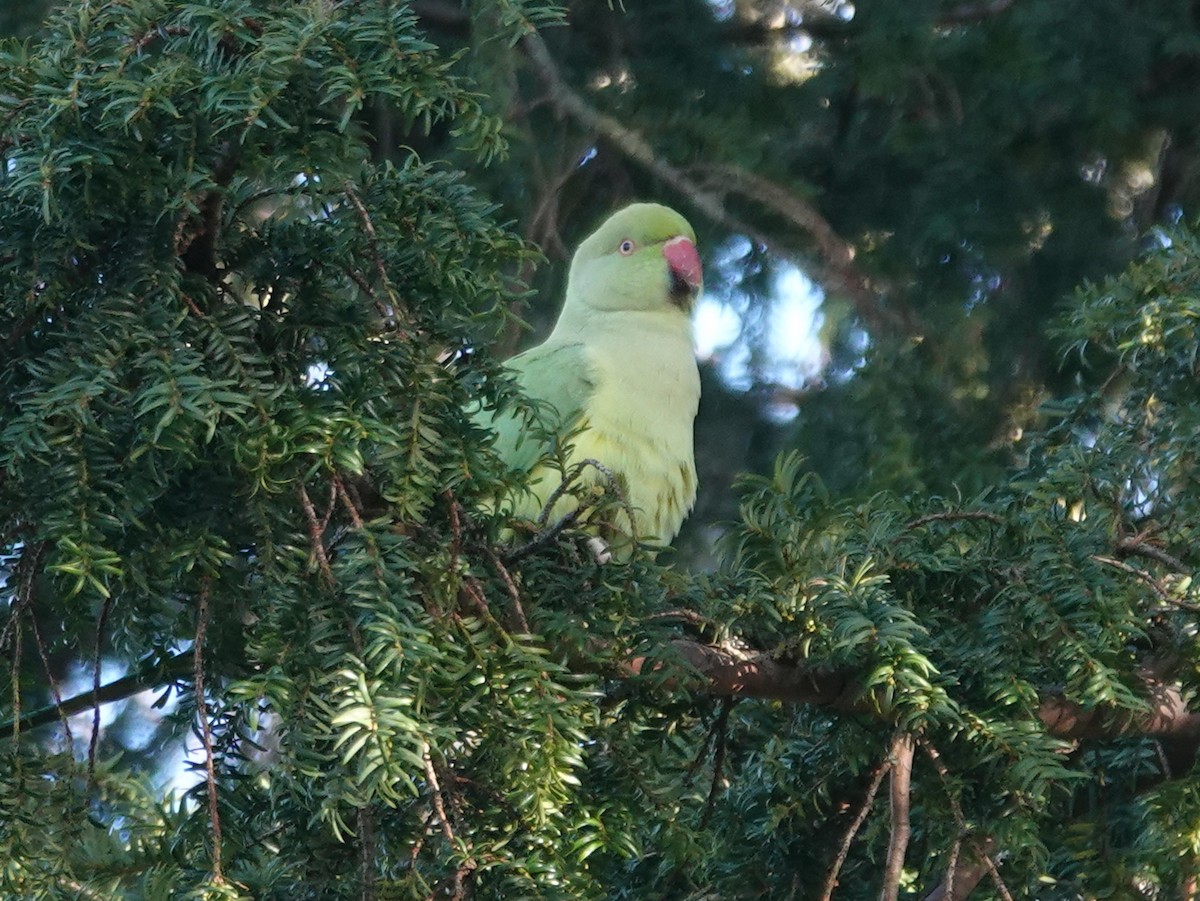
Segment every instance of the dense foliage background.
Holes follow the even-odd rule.
[[[0,11],[0,284],[0,895],[19,898],[1200,898],[1200,811],[1196,556],[1200,244],[1192,231],[1200,186],[1200,10],[1192,1],[662,0],[621,4],[367,0],[22,0]],[[635,197],[669,202],[694,222],[707,260],[698,506],[673,555],[598,566],[573,528],[508,533],[494,499],[521,488],[469,414],[481,403],[521,403],[498,363],[550,327],[571,248],[611,209]]]

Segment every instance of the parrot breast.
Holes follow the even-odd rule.
[[[572,462],[595,459],[618,477],[620,489],[634,514],[632,534],[639,540],[661,545],[670,544],[696,500],[697,481],[694,460],[694,422],[700,394],[699,374],[695,361],[690,326],[683,317],[632,313],[634,322],[626,322],[620,331],[596,328],[589,342],[589,362],[596,384],[585,410],[571,456]],[[605,474],[590,469],[582,474],[587,482],[604,485]],[[619,532],[631,533],[626,517],[616,524]]]

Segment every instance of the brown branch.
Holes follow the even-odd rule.
[[[700,170],[712,174],[725,191],[735,192],[782,216],[792,225],[808,235],[815,245],[823,264],[818,274],[819,280],[850,298],[858,315],[871,326],[909,334],[919,333],[920,329],[911,311],[893,309],[881,304],[881,295],[887,293],[887,286],[874,284],[855,264],[856,250],[852,244],[841,237],[815,207],[802,197],[777,182],[733,164],[716,164],[696,167]]]
[[[867,791],[852,822],[843,837],[839,852],[827,875],[820,901],[831,901],[834,890],[838,884],[838,878],[855,837],[865,821],[869,813],[884,777],[891,769],[893,761],[889,753],[875,768]]]
[[[17,566],[19,575],[20,586],[16,601],[11,608],[11,615],[3,630],[0,630],[0,649],[5,648],[13,638],[13,631],[19,627],[19,617],[26,607],[32,604],[34,589],[34,581],[41,558],[45,551],[47,545],[45,541],[39,541],[32,547],[22,551],[20,560]],[[20,638],[16,638],[16,651],[19,652]]]
[[[555,541],[561,533],[572,526],[579,518],[582,512],[582,508],[576,507],[558,520],[553,525],[538,532],[534,537],[524,544],[504,553],[501,558],[508,563],[514,563],[534,554]]]
[[[588,130],[602,135],[626,156],[683,196],[697,209],[713,221],[745,234],[770,247],[774,243],[727,211],[718,196],[703,187],[679,168],[663,160],[641,134],[595,108],[566,83],[540,35],[531,30],[522,40],[522,46],[535,71],[546,87],[553,105]],[[884,306],[866,276],[853,265],[853,247],[840,238],[813,207],[787,190],[739,167],[721,166],[724,186],[772,209],[814,239],[825,260],[829,279],[850,296],[858,313],[866,322],[911,333],[916,329],[910,318]],[[783,248],[773,247],[777,252],[790,256]]]
[[[776,660],[765,653],[677,638],[671,643],[674,650],[708,681],[708,690],[717,696],[732,695],[806,704],[850,712],[871,711],[869,700],[859,696],[853,671],[817,668]],[[1129,735],[1170,737],[1200,742],[1200,714],[1189,709],[1180,688],[1146,672],[1142,674],[1149,711],[1139,712],[1109,708],[1086,708],[1054,692],[1046,691],[1036,713],[1050,735],[1063,739],[1110,738]],[[645,666],[644,658],[632,660],[630,670],[640,672]]]
[[[712,645],[684,639],[671,641],[672,649],[708,681],[710,691],[715,695],[770,699],[847,710],[858,709],[852,675],[843,671],[812,669],[780,662],[760,652],[746,652],[739,648]],[[645,661],[636,658],[631,664],[633,672],[640,672]]]
[[[432,803],[438,818],[444,836],[453,848],[455,842],[455,835],[448,816],[443,794],[432,760],[429,746],[426,742],[422,748],[422,757],[426,779],[430,789]]]
[[[1156,561],[1181,574],[1191,574],[1193,570],[1176,557],[1161,549],[1134,538],[1120,540],[1116,546],[1116,553],[1121,556],[1139,556]]]
[[[323,578],[330,588],[334,585],[335,581],[323,542],[321,527],[312,502],[303,484],[299,483],[297,488],[308,525],[311,550],[313,557],[316,561]]]
[[[959,859],[959,849],[962,843],[961,836],[954,844],[947,867],[947,872],[944,882],[938,886],[925,897],[924,901],[965,901],[988,873],[988,867],[982,858],[964,865]]]
[[[182,220],[176,232],[175,245],[176,252],[188,270],[197,273],[214,282],[218,279],[219,272],[217,255],[225,197],[224,192],[232,181],[240,162],[239,146],[232,141],[226,143],[221,150],[222,156],[213,168],[212,177],[214,188],[207,193],[199,205],[200,214],[198,227],[189,235],[184,235],[187,226],[196,224],[192,218]]]
[[[209,614],[210,585],[206,578],[199,592],[196,631],[193,649],[193,676],[195,696],[202,740],[205,752],[205,770],[207,786],[208,810],[212,831],[212,881],[219,886],[224,883],[222,868],[222,839],[214,761],[214,752],[204,688],[203,656],[204,644]]]
[[[512,602],[513,616],[522,634],[530,634],[530,626],[523,608],[519,590],[514,579],[498,555],[490,547],[486,547],[486,552],[490,561],[504,583]]]
[[[62,717],[71,717],[90,709],[97,703],[102,705],[126,699],[142,691],[160,686],[171,681],[174,676],[187,672],[189,655],[185,652],[167,659],[162,665],[146,665],[134,673],[102,686],[98,694],[91,689],[57,703],[38,709],[21,718],[19,708],[15,710],[13,720],[0,724],[0,734],[9,733],[13,736],[56,722]]]
[[[13,633],[14,645],[12,656],[10,680],[12,691],[12,701],[13,715],[11,736],[15,741],[21,733],[21,708],[20,681],[21,653],[23,644],[19,617],[14,617]]]
[[[341,500],[354,527],[359,530],[363,530],[365,525],[358,505],[350,494],[348,487],[337,473],[334,473],[331,478]]]
[[[1085,708],[1057,694],[1047,694],[1039,704],[1038,717],[1052,736],[1065,739],[1109,738],[1130,735],[1178,738],[1193,741],[1200,740],[1200,714],[1189,710],[1185,699],[1179,687],[1162,681],[1148,674],[1142,674],[1150,710],[1144,713],[1106,708]]]
[[[900,733],[895,738],[889,755],[892,762],[890,780],[891,829],[883,883],[879,901],[897,901],[906,853],[911,834],[910,807],[911,780],[915,742],[911,733]]]
[[[1120,570],[1136,577],[1148,585],[1159,599],[1166,603],[1176,604],[1185,608],[1200,612],[1200,608],[1182,601],[1178,601],[1172,598],[1166,590],[1150,573],[1111,557],[1093,554],[1090,558],[1097,562]]]

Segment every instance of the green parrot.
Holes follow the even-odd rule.
[[[694,230],[680,214],[660,204],[634,203],[613,214],[579,246],[571,262],[564,304],[554,330],[544,342],[506,361],[526,397],[549,405],[553,432],[570,436],[569,466],[593,459],[613,475],[634,519],[622,513],[611,525],[618,534],[654,545],[669,545],[695,501],[697,485],[693,431],[700,393],[690,314],[703,282]],[[514,469],[533,469],[529,492],[515,502],[514,517],[536,520],[561,484],[561,473],[538,463],[548,449],[547,435],[527,428],[526,420],[512,411],[499,411],[491,419],[500,456]],[[556,501],[550,515],[552,523],[578,504],[567,494]],[[595,467],[586,465],[581,476],[587,484],[606,484],[609,476]]]

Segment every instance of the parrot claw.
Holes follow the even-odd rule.
[[[604,565],[610,562],[613,556],[609,544],[602,538],[594,536],[586,540],[586,546],[592,555],[597,565]]]

